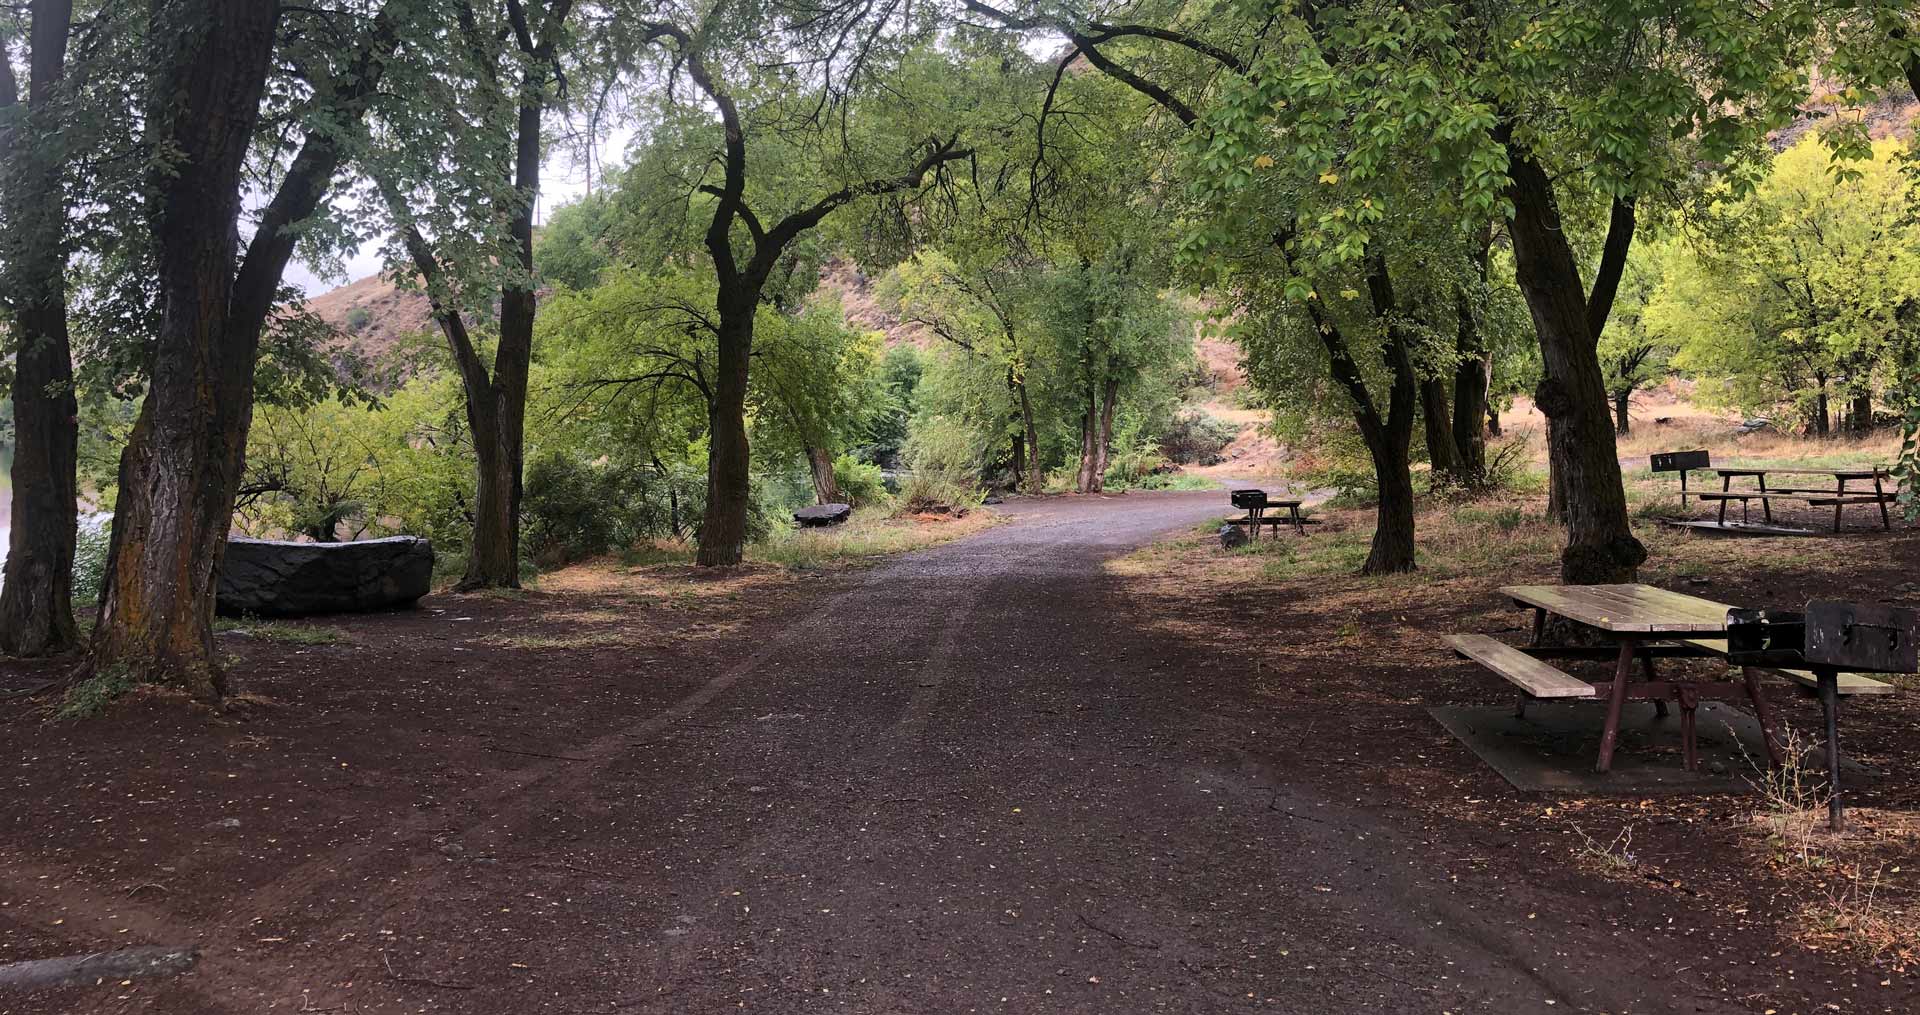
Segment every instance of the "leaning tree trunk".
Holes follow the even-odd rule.
[[[1563,495],[1568,541],[1562,555],[1562,580],[1566,585],[1633,582],[1647,550],[1632,533],[1602,371],[1578,269],[1561,223],[1549,178],[1532,156],[1511,147],[1509,195],[1515,210],[1510,224],[1517,279],[1529,305],[1541,348],[1545,375],[1536,393],[1536,403],[1550,421],[1550,455]]]
[[[810,446],[805,449],[817,501],[820,504],[842,503],[844,499],[844,495],[838,486],[834,468],[834,457],[831,451],[821,447]]]
[[[1629,435],[1631,426],[1630,411],[1631,389],[1617,391],[1614,396],[1615,428],[1617,435]]]
[[[1830,409],[1826,378],[1822,377],[1819,381],[1819,387],[1817,395],[1813,422],[1816,436],[1823,438],[1829,436],[1831,430],[1829,413]]]
[[[12,394],[15,425],[10,535],[0,595],[0,650],[17,657],[63,654],[80,646],[71,603],[71,582],[77,527],[77,411],[67,313],[63,234],[69,206],[62,192],[64,148],[46,135],[58,126],[45,122],[63,77],[71,14],[71,0],[40,0],[33,5],[29,60],[28,116],[22,136],[7,136],[3,150],[10,186],[5,195],[16,254],[8,279],[16,353]],[[0,67],[0,107],[17,106],[17,89],[9,66]]]
[[[236,253],[233,225],[240,215],[241,169],[258,116],[279,9],[278,0],[155,0],[155,23],[205,26],[152,41],[160,52],[148,110],[148,131],[173,153],[166,171],[155,170],[150,189],[161,311],[145,401],[121,461],[109,567],[90,663],[95,672],[123,670],[136,680],[177,684],[200,698],[217,698],[225,685],[215,661],[211,625],[215,588],[243,463],[259,331],[246,319],[236,324],[229,301],[236,295]]]
[[[698,539],[697,563],[704,566],[731,566],[741,561],[746,541],[750,488],[750,451],[745,423],[745,407],[749,378],[755,296],[723,293],[718,334],[718,367],[709,408],[710,438],[708,469],[709,496]]]

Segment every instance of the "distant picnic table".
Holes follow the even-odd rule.
[[[1728,503],[1737,501],[1741,504],[1743,524],[1749,520],[1751,502],[1757,501],[1762,505],[1764,522],[1773,523],[1772,505],[1774,501],[1798,501],[1817,507],[1831,506],[1834,512],[1833,532],[1841,532],[1844,508],[1849,505],[1877,505],[1884,529],[1891,531],[1890,515],[1887,506],[1896,496],[1882,484],[1890,477],[1890,470],[1880,466],[1826,469],[1808,468],[1783,468],[1731,465],[1710,468],[1722,481],[1722,490],[1695,494],[1702,501],[1719,502],[1718,523],[1725,527]],[[1751,480],[1754,486],[1735,489],[1735,479]],[[1787,477],[1783,484],[1768,485],[1770,477]],[[1871,491],[1858,486],[1849,491],[1849,484],[1870,483]],[[1814,476],[1830,479],[1831,484],[1823,484]]]

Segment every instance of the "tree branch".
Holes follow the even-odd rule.
[[[1587,301],[1587,317],[1590,333],[1596,344],[1607,323],[1628,258],[1636,226],[1636,208],[1632,198],[1615,198],[1611,208],[1608,232],[1605,239],[1601,258]]]

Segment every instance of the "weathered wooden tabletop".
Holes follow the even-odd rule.
[[[1504,586],[1500,593],[1521,602],[1599,630],[1616,633],[1723,635],[1729,605],[1639,584],[1579,586],[1545,585]]]

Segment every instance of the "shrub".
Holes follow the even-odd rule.
[[[372,323],[372,312],[363,306],[356,306],[349,309],[345,317],[346,329],[351,333],[357,334],[366,329]]]
[[[835,480],[842,493],[852,505],[857,506],[879,502],[887,498],[884,473],[877,465],[862,462],[851,455],[840,455],[834,463]]]
[[[662,468],[606,459],[587,461],[555,451],[538,457],[528,465],[524,482],[522,529],[524,550],[539,567],[555,567],[654,538],[683,535],[697,521],[704,506],[704,481],[690,468]],[[766,511],[756,503],[750,514],[750,530],[763,535],[767,530]]]
[[[900,492],[903,510],[907,513],[949,510],[977,505],[981,498],[980,478],[985,455],[976,435],[962,423],[945,416],[937,416],[926,420],[913,434],[906,448],[906,456],[912,471],[902,479]]]
[[[1216,464],[1223,450],[1239,435],[1234,426],[1204,412],[1189,411],[1177,414],[1159,442],[1162,453],[1171,461],[1178,464]]]
[[[1108,468],[1104,478],[1105,485],[1116,487],[1131,487],[1140,485],[1146,478],[1167,469],[1169,465],[1168,459],[1163,455],[1157,442],[1136,437],[1113,449],[1109,457]]]

